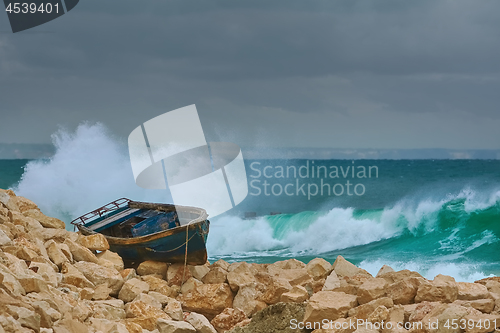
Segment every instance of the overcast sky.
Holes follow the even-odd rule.
[[[47,143],[60,125],[73,130],[82,121],[102,122],[117,136],[125,139],[132,130],[143,122],[170,110],[196,103],[208,141],[231,141],[243,146],[366,148],[418,148],[499,149],[500,142],[500,1],[422,0],[418,1],[248,0],[233,1],[82,0],[71,12],[47,24],[16,34],[11,34],[6,13],[0,13],[0,143]]]

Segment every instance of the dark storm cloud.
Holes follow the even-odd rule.
[[[120,136],[125,136],[141,122],[172,109],[196,103],[208,135],[218,139],[225,136],[219,133],[227,127],[240,134],[240,144],[250,145],[263,140],[272,145],[379,147],[401,147],[500,148],[500,135],[486,127],[500,124],[498,108],[500,84],[499,2],[441,1],[235,1],[82,1],[74,10],[57,20],[23,33],[9,34],[6,17],[1,18],[0,35],[0,142],[30,142],[47,141],[59,124],[74,126],[84,120],[103,122]],[[445,133],[438,128],[449,126],[450,120],[457,128]],[[466,131],[471,119],[475,122],[472,134]],[[295,141],[294,136],[309,132]],[[425,129],[415,129],[416,123]]]

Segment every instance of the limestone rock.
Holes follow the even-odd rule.
[[[306,265],[306,269],[308,273],[314,280],[318,280],[327,277],[333,269],[331,264],[324,259],[320,258],[316,258],[312,260]]]
[[[412,277],[404,279],[395,282],[391,284],[387,287],[387,296],[391,297],[395,304],[409,304],[413,303],[417,294],[418,287],[423,282],[419,278]]]
[[[177,295],[176,291],[168,285],[167,281],[158,278],[154,276],[149,275],[147,276],[142,276],[142,280],[147,283],[148,283],[150,291],[154,291],[169,297],[173,297]]]
[[[241,309],[248,317],[252,316],[256,312],[261,310],[267,306],[267,304],[260,300],[265,290],[265,286],[257,282],[252,282],[254,283],[246,284],[239,288],[238,292],[234,298],[233,303],[233,307]]]
[[[111,320],[124,319],[126,315],[124,308],[124,303],[120,300],[100,300],[89,303],[92,309],[92,317],[98,318],[102,318]]]
[[[442,275],[437,275],[432,282],[425,282],[420,285],[417,291],[417,294],[415,298],[415,302],[429,301],[430,302],[435,301],[439,301],[447,303],[453,302],[457,299],[458,295],[458,288],[454,278],[448,276]]]
[[[210,269],[210,271],[202,278],[202,282],[206,284],[212,284],[225,283],[227,280],[227,276],[228,272],[222,268],[220,267],[214,267]]]
[[[181,293],[185,294],[203,284],[202,282],[193,277],[190,277],[181,287]]]
[[[62,276],[62,283],[73,285],[79,288],[90,288],[94,289],[95,285],[87,279],[84,274],[67,262],[63,262],[61,270]]]
[[[291,284],[285,279],[277,277],[273,277],[269,283],[266,287],[265,291],[259,299],[260,300],[268,304],[273,304],[278,303],[280,299],[282,294],[288,292],[293,288]]]
[[[232,307],[233,295],[231,290],[228,284],[204,284],[193,290],[187,294],[180,295],[178,299],[182,304],[183,309],[186,311],[193,311],[205,315],[208,319],[212,318],[223,311],[226,308]]]
[[[301,269],[306,268],[306,264],[296,259],[292,258],[293,259],[289,259],[281,261],[276,262],[270,265],[276,267],[280,269]]]
[[[12,305],[5,305],[6,311],[9,314],[23,327],[29,328],[37,332],[40,330],[40,315],[33,311],[26,308]]]
[[[116,269],[120,272],[125,282],[126,281],[130,279],[139,277],[139,275],[137,275],[135,269],[133,268],[128,268],[126,269],[120,270]]]
[[[97,264],[98,260],[96,256],[87,248],[69,239],[64,240],[64,244],[66,244],[70,250],[74,260],[78,261],[82,261],[89,262]]]
[[[293,302],[298,303],[303,302],[309,298],[309,294],[305,287],[299,286],[294,286],[291,290],[287,292],[282,294],[280,300],[282,302]]]
[[[341,287],[341,283],[335,271],[332,271],[328,276],[322,288],[323,291],[330,291]]]
[[[148,295],[153,298],[162,305],[160,306],[163,307],[170,301],[175,299],[163,294],[153,291],[149,291]]]
[[[383,265],[378,272],[376,276],[377,278],[386,273],[393,272],[395,272],[393,268],[387,265]]]
[[[378,306],[383,306],[389,309],[394,306],[392,299],[388,297],[383,297],[378,299],[377,299],[365,304],[356,307],[349,310],[347,315],[350,317],[355,317],[359,319],[364,319],[362,320],[368,319],[368,317]]]
[[[324,319],[335,320],[346,316],[349,310],[357,305],[357,300],[356,296],[346,294],[342,292],[324,291],[320,291],[312,296],[309,300],[306,307],[304,318],[304,322],[320,322]]]
[[[168,267],[167,272],[167,279],[168,283],[170,286],[175,285],[181,286],[182,282],[184,282],[190,278],[192,276],[190,271],[188,267],[184,268],[184,264],[173,264]]]
[[[196,279],[201,281],[204,277],[210,270],[210,269],[208,266],[204,265],[198,265],[194,266],[190,265],[188,267],[191,273],[192,277],[196,278]]]
[[[213,326],[206,317],[202,315],[195,312],[191,312],[185,319],[185,321],[189,323],[195,328],[198,333],[217,333],[216,329]]]
[[[158,309],[162,309],[162,305],[157,299],[150,295],[145,293],[140,293],[135,297],[133,301],[141,301],[145,303]]]
[[[242,262],[227,274],[227,278],[229,285],[234,292],[237,292],[240,286],[253,282],[257,282],[254,276],[255,271],[253,271],[250,265],[246,262]]]
[[[182,321],[183,319],[183,313],[182,306],[180,302],[174,299],[170,301],[169,301],[167,305],[165,306],[164,311],[166,313],[173,319],[175,320]]]
[[[458,300],[474,300],[485,299],[489,297],[489,292],[486,286],[481,284],[475,283],[457,282],[458,290]]]
[[[210,264],[210,269],[216,268],[220,268],[226,271],[228,271],[230,264],[223,260],[224,259],[219,259],[211,265]]]
[[[145,262],[141,262],[137,269],[137,274],[142,275],[140,276],[147,275],[156,274],[162,276],[162,279],[166,277],[168,265],[164,262],[152,261],[143,261]]]
[[[37,209],[32,209],[22,212],[25,216],[33,218],[39,221],[42,226],[46,228],[63,229],[65,229],[65,225],[64,222],[56,218],[46,216],[41,212]]]
[[[141,301],[133,301],[125,305],[125,311],[127,318],[148,317],[152,317],[158,319],[158,318],[171,319],[166,313],[161,310],[147,304]]]
[[[178,321],[167,320],[163,319],[159,319],[157,324],[159,332],[162,333],[195,333],[196,329],[190,324],[188,322]]]
[[[386,293],[387,281],[381,278],[372,278],[374,279],[369,279],[364,282],[359,286],[357,291],[358,299],[358,304],[364,304],[369,302],[375,299],[385,296]]]
[[[111,295],[118,295],[119,292],[124,283],[122,276],[114,269],[103,267],[93,263],[81,261],[74,264],[74,267],[84,274],[85,277],[95,285],[106,284],[112,290]]]
[[[149,284],[136,278],[134,278],[125,282],[122,287],[117,297],[125,302],[125,303],[130,302],[135,299],[138,295],[142,293],[147,293],[149,290]]]
[[[371,276],[368,272],[356,266],[349,262],[341,256],[339,255],[336,259],[332,266],[335,271],[339,277],[349,276],[347,277],[353,276],[359,274],[364,274],[370,276]]]
[[[7,245],[11,243],[11,240],[4,231],[0,229],[0,246],[2,246]]]
[[[239,309],[227,308],[211,320],[211,323],[216,330],[220,333],[226,332],[230,330],[238,323],[248,318],[246,317],[244,312]]]

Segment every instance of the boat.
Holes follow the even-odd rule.
[[[82,234],[87,236],[99,233],[105,236],[110,246],[110,250],[119,254],[127,266],[149,260],[171,263],[186,263],[192,265],[201,265],[206,263],[207,259],[206,243],[208,235],[210,222],[206,211],[200,208],[167,204],[139,202],[125,198],[121,198],[77,218],[71,222]]]

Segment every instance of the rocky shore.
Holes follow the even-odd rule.
[[[439,275],[432,280],[425,279],[419,273],[406,270],[396,272],[388,266],[382,267],[376,277],[350,263],[340,256],[332,264],[321,258],[316,258],[307,263],[292,259],[271,264],[228,263],[222,260],[198,266],[169,265],[164,263],[147,261],[135,268],[125,268],[122,259],[110,250],[106,240],[102,235],[86,236],[65,230],[63,221],[43,215],[36,204],[7,190],[0,190],[0,332],[109,333],[147,333],[214,333],[230,332],[234,333],[299,332],[330,333],[390,333],[465,332],[472,333],[500,332],[500,277],[491,277],[472,283],[456,282],[451,276]]]

